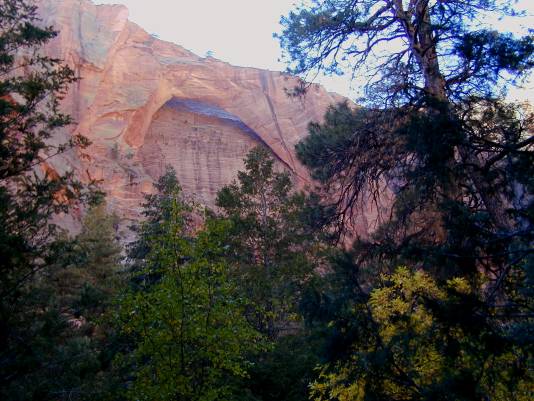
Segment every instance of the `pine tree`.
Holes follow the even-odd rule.
[[[66,307],[66,312],[75,318],[85,320],[91,318],[97,318],[106,310],[114,295],[121,288],[120,259],[121,247],[118,241],[116,232],[117,216],[107,214],[105,201],[88,209],[84,218],[80,234],[76,236],[69,257],[65,266],[54,269],[51,277],[55,294],[58,298],[58,302]]]
[[[385,190],[394,195],[394,203],[369,238],[358,238],[349,256],[333,264],[334,275],[344,272],[339,294],[327,289],[315,299],[316,311],[323,310],[330,322],[331,333],[340,346],[332,349],[331,360],[316,388],[316,399],[501,399],[525,397],[524,385],[533,379],[525,366],[532,362],[532,306],[527,297],[532,287],[532,243],[534,236],[532,189],[533,164],[532,113],[527,106],[509,104],[499,96],[506,87],[528,77],[533,67],[534,42],[531,35],[520,38],[486,29],[474,22],[483,15],[514,16],[513,1],[349,1],[308,1],[281,22],[286,26],[280,40],[294,72],[337,71],[343,61],[351,62],[356,72],[371,71],[363,107],[358,108],[343,104],[329,109],[323,124],[311,124],[310,135],[296,147],[300,159],[310,168],[313,176],[322,182],[329,199],[335,199],[338,227],[351,233],[350,223],[362,203],[377,201]],[[396,311],[387,323],[379,320],[379,309],[372,299],[391,280],[396,281],[395,270],[405,264],[416,270],[408,280],[413,287],[423,271],[444,291],[451,280],[460,280],[469,287],[462,294],[442,295],[421,294],[407,302],[417,310],[418,301],[433,306],[425,318],[432,322],[431,332],[411,332],[403,327],[393,338],[387,338],[389,327],[412,319],[411,311]],[[441,342],[453,332],[473,348],[445,347],[436,352],[435,378],[427,382],[408,366],[427,363],[417,352]],[[381,309],[393,309],[401,300],[385,297]],[[503,375],[487,367],[486,360],[493,360]],[[490,380],[478,369],[482,366],[494,375]],[[331,303],[340,305],[340,313],[331,313]],[[312,318],[323,321],[319,311]]]
[[[223,217],[232,221],[231,252],[236,269],[236,273],[245,297],[251,300],[252,304],[247,317],[256,328],[271,339],[275,339],[285,331],[292,331],[298,323],[298,305],[303,287],[313,278],[320,259],[321,243],[319,239],[322,232],[313,227],[310,220],[305,219],[310,203],[302,193],[295,192],[288,172],[277,172],[274,160],[265,148],[257,147],[250,151],[245,160],[245,171],[238,172],[238,181],[220,191],[217,198],[217,205],[220,209]]]

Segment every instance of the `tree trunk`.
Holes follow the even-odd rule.
[[[446,90],[446,80],[441,72],[431,22],[428,6],[429,0],[411,0],[408,9],[404,10],[402,0],[395,0],[395,13],[403,25],[412,52],[420,68],[424,81],[424,88],[427,95],[441,103],[450,104]],[[494,226],[501,231],[508,231],[512,229],[512,224],[505,214],[505,203],[501,196],[493,192],[485,178],[481,173],[482,163],[478,157],[472,153],[470,148],[464,144],[459,144],[457,150],[463,162],[468,168],[468,174],[493,222]],[[455,162],[451,157],[450,167],[454,166]],[[450,193],[451,198],[456,198],[455,193]],[[451,119],[454,117],[451,110]]]

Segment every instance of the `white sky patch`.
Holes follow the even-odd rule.
[[[135,22],[148,32],[156,35],[161,39],[178,44],[204,57],[209,51],[213,57],[235,65],[282,71],[287,67],[280,59],[281,51],[278,41],[271,36],[282,29],[279,24],[280,18],[294,8],[295,0],[93,0],[97,4],[124,4],[129,8],[131,21]],[[490,19],[486,21],[487,25],[502,31],[510,31],[517,34],[525,33],[529,28],[534,30],[534,0],[519,0],[516,8],[527,10],[528,17],[513,19]],[[354,98],[360,85],[357,78],[351,82],[349,74],[339,77],[317,77],[314,81],[320,83],[330,91]],[[531,79],[524,89],[510,91],[510,98],[518,100],[534,100],[534,83]]]

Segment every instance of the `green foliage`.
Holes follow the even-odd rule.
[[[527,106],[510,104],[495,96],[503,94],[508,86],[527,78],[532,71],[534,48],[531,34],[521,38],[480,28],[474,21],[484,15],[514,15],[513,2],[481,1],[308,1],[281,22],[286,26],[281,41],[293,71],[304,74],[316,70],[335,72],[345,61],[358,71],[371,70],[366,86],[368,107],[358,108],[343,104],[329,108],[324,123],[310,125],[310,136],[297,146],[298,156],[324,186],[325,201],[333,199],[339,231],[356,240],[350,252],[334,261],[325,285],[314,289],[305,299],[307,321],[324,332],[329,363],[322,366],[322,378],[314,386],[315,398],[345,400],[434,400],[531,399],[533,314],[530,295],[532,270],[531,257],[534,233],[532,185],[533,167],[532,110]],[[371,204],[380,214],[370,236],[359,236],[351,223]],[[415,267],[416,271],[396,270],[399,265]]]
[[[136,271],[144,270],[147,275],[140,275],[134,278],[134,282],[156,280],[158,279],[158,270],[154,264],[148,273],[145,267],[146,258],[155,242],[155,239],[163,235],[165,225],[174,213],[174,220],[180,218],[179,222],[181,228],[180,237],[185,239],[191,236],[192,222],[192,218],[195,206],[184,198],[180,185],[177,179],[175,170],[171,167],[167,166],[166,172],[160,177],[155,185],[155,193],[145,195],[145,202],[143,205],[143,215],[145,219],[139,224],[130,228],[137,234],[135,241],[128,246],[128,257],[131,261],[131,270]]]
[[[132,352],[124,356],[126,364],[131,357],[134,379],[126,397],[133,399],[160,400],[181,399],[204,401],[232,399],[248,369],[247,354],[257,351],[261,345],[261,338],[245,320],[243,313],[246,302],[240,298],[230,275],[230,267],[225,259],[227,238],[227,232],[231,230],[230,222],[208,219],[203,229],[192,235],[183,235],[192,230],[187,225],[191,208],[182,198],[179,188],[170,171],[161,182],[171,182],[171,186],[164,186],[147,208],[155,218],[149,218],[143,231],[148,251],[144,268],[135,274],[141,277],[139,286],[120,300],[119,326],[124,333],[132,338]],[[157,274],[157,280],[147,279]]]
[[[73,136],[63,144],[52,136],[70,124],[70,118],[59,111],[59,102],[75,79],[74,72],[59,60],[41,55],[39,49],[57,34],[51,27],[41,28],[36,13],[36,6],[26,0],[5,0],[0,3],[0,397],[4,399],[58,399],[79,398],[87,376],[97,363],[93,350],[87,347],[90,340],[72,327],[71,302],[56,296],[56,288],[53,278],[59,271],[59,266],[71,252],[74,246],[50,220],[59,213],[67,213],[73,205],[80,205],[93,199],[95,187],[78,182],[71,172],[57,174],[47,162],[52,157],[74,148],[84,148],[90,143],[83,136]]]
[[[224,216],[232,222],[230,237],[230,255],[243,296],[251,300],[251,307],[247,312],[247,319],[259,330],[273,340],[283,332],[293,330],[299,319],[297,312],[300,295],[307,282],[314,276],[314,269],[321,255],[322,245],[319,239],[320,231],[313,226],[309,216],[311,204],[302,193],[294,192],[289,173],[276,171],[274,159],[264,148],[257,147],[248,154],[245,160],[245,171],[238,172],[238,181],[222,189],[218,195],[217,204]]]
[[[104,318],[113,298],[122,285],[118,271],[118,265],[120,248],[115,237],[114,218],[105,213],[105,203],[91,208],[85,217],[81,232],[74,241],[66,240],[55,264],[26,285],[23,314],[12,320],[11,330],[21,333],[18,341],[11,342],[4,355],[11,375],[3,389],[5,399],[21,399],[65,400],[94,399],[107,390],[108,378],[102,378],[111,361],[111,341],[113,334]]]
[[[80,234],[76,237],[74,246],[69,255],[69,264],[55,269],[51,277],[56,295],[60,303],[69,306],[74,315],[98,315],[107,309],[114,294],[122,285],[118,269],[119,267],[121,249],[116,236],[117,216],[107,214],[105,203],[101,203],[89,209],[85,216]]]
[[[371,292],[367,305],[370,328],[368,335],[355,339],[351,353],[347,358],[323,367],[320,378],[312,386],[314,400],[476,400],[481,399],[506,400],[526,400],[532,398],[532,372],[529,367],[532,349],[523,347],[516,339],[509,337],[505,327],[495,326],[493,319],[498,319],[498,310],[487,310],[466,279],[454,278],[440,285],[426,273],[399,268],[394,274],[382,276],[383,283]]]
[[[532,141],[528,135],[534,117],[528,109],[491,100],[475,100],[458,106],[450,106],[461,119],[452,120],[445,114],[429,115],[428,111],[420,113],[410,108],[382,110],[352,109],[346,105],[331,108],[326,115],[324,124],[310,125],[310,136],[297,146],[297,152],[302,161],[310,167],[313,175],[324,183],[326,192],[335,200],[339,228],[351,228],[351,219],[362,211],[362,205],[371,203],[380,209],[388,204],[382,201],[381,194],[387,191],[395,196],[390,215],[383,213],[379,226],[370,239],[357,241],[359,262],[371,269],[395,268],[398,264],[422,265],[430,269],[438,269],[445,274],[475,274],[481,269],[495,269],[506,264],[504,255],[511,260],[528,254],[532,237],[531,201],[527,195],[532,187]]]
[[[251,394],[248,399],[252,400],[275,401],[301,401],[308,400],[309,390],[309,385],[316,377],[315,367],[322,361],[318,352],[321,342],[304,332],[281,336],[267,352],[263,352],[253,359],[253,364],[250,370],[250,378],[245,382]]]
[[[227,259],[232,266],[231,273],[241,297],[247,300],[245,315],[249,323],[266,336],[272,346],[266,351],[252,357],[251,362],[250,377],[245,382],[248,392],[244,399],[273,400],[304,400],[308,398],[308,384],[315,375],[314,367],[320,360],[319,349],[322,344],[321,338],[309,334],[303,324],[301,312],[302,297],[316,281],[320,281],[318,270],[326,267],[325,255],[329,252],[329,236],[325,227],[331,210],[321,206],[317,194],[308,195],[295,191],[289,174],[280,168],[266,149],[258,147],[252,150],[245,159],[245,171],[238,172],[238,181],[224,188],[219,192],[217,204],[222,214],[219,218],[229,223]]]
[[[66,66],[61,65],[59,60],[39,55],[39,47],[56,35],[52,28],[39,28],[34,6],[23,0],[5,0],[0,5],[0,204],[0,220],[2,228],[0,235],[1,258],[0,293],[2,297],[16,297],[19,287],[38,270],[55,258],[49,245],[57,230],[49,221],[55,213],[66,212],[70,205],[87,196],[84,186],[73,178],[72,174],[56,175],[45,173],[45,161],[51,157],[74,147],[84,147],[88,145],[87,139],[81,136],[74,136],[66,143],[54,145],[51,136],[57,130],[70,124],[70,118],[59,111],[59,101],[65,94],[68,87],[75,79],[73,71]]]
[[[526,77],[532,68],[533,40],[479,29],[473,22],[482,13],[514,14],[507,1],[310,1],[283,20],[282,43],[296,73],[320,70],[337,73],[345,60],[357,68],[368,67],[375,51],[385,51],[368,86],[370,107],[357,108],[344,104],[330,108],[323,123],[310,125],[310,136],[297,146],[297,155],[323,185],[323,198],[295,191],[289,175],[263,147],[251,150],[236,182],[222,189],[217,198],[218,212],[201,214],[198,207],[185,199],[173,170],[169,168],[144,201],[144,221],[132,229],[138,238],[129,246],[125,269],[119,267],[120,248],[115,237],[116,217],[107,215],[104,203],[88,209],[81,233],[72,241],[50,223],[52,216],[92,197],[91,189],[76,181],[71,174],[57,175],[46,162],[50,157],[89,143],[79,136],[57,146],[51,135],[71,122],[57,107],[75,75],[58,60],[39,55],[38,48],[56,35],[52,28],[37,28],[36,8],[23,0],[6,0],[0,3],[0,395],[5,400],[127,399],[138,400],[340,400],[530,400],[533,396],[534,260],[532,256],[534,205],[532,111],[492,97],[508,83]],[[368,236],[356,236],[349,230],[352,219],[371,199],[383,214],[376,230]],[[331,223],[357,241],[345,252],[329,248]],[[384,190],[394,196],[390,206],[379,204]],[[120,270],[131,273],[128,289]]]

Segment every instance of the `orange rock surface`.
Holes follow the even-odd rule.
[[[308,180],[307,172],[295,157],[294,145],[307,134],[307,125],[312,121],[321,121],[328,105],[341,101],[342,97],[328,92],[319,85],[312,85],[307,95],[300,99],[287,97],[286,90],[295,86],[298,79],[279,72],[239,67],[211,58],[202,58],[175,44],[156,39],[128,19],[128,9],[118,5],[94,5],[90,0],[36,0],[44,24],[53,25],[60,34],[44,49],[48,54],[63,59],[82,78],[71,90],[64,102],[65,111],[71,114],[76,122],[69,132],[58,133],[57,142],[74,133],[83,134],[93,142],[83,155],[73,152],[51,162],[58,171],[74,168],[82,179],[100,179],[108,197],[108,204],[123,219],[138,219],[143,192],[152,191],[152,184],[168,163],[173,166],[186,192],[208,206],[213,206],[216,192],[235,178],[237,171],[243,167],[242,160],[249,149],[258,144],[266,145],[291,172],[302,187]]]

